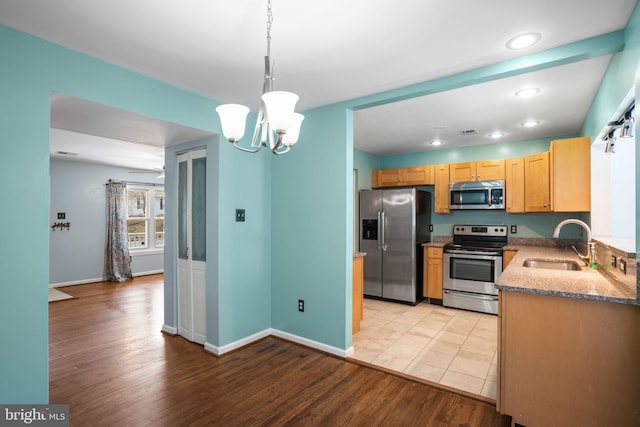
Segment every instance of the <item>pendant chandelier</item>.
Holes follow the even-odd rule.
[[[272,72],[273,64],[270,57],[271,27],[273,20],[271,0],[267,1],[267,54],[265,58],[265,68],[263,90],[259,111],[250,147],[246,148],[239,145],[240,140],[244,135],[247,115],[250,109],[244,105],[234,104],[226,104],[218,106],[216,110],[220,118],[223,135],[236,147],[242,151],[256,153],[263,147],[268,147],[275,154],[283,154],[289,151],[293,145],[297,142],[303,115],[294,112],[295,104],[299,98],[295,93],[273,90],[273,76]]]

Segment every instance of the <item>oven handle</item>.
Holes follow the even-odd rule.
[[[490,256],[494,257],[496,256],[501,257],[502,253],[498,252],[482,251],[458,250],[454,249],[448,249],[444,251],[446,252],[445,253],[455,254],[468,255],[473,255]]]
[[[443,292],[446,294],[450,294],[463,297],[476,299],[480,299],[490,301],[497,301],[499,300],[498,296],[489,296],[478,294],[469,295],[463,292],[444,290]]]

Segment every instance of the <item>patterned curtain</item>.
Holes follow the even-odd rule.
[[[107,242],[105,262],[106,277],[109,281],[118,282],[122,282],[133,278],[131,270],[131,258],[129,254],[126,213],[126,184],[122,182],[114,182],[107,183]]]

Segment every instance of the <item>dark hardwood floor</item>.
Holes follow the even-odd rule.
[[[396,376],[271,337],[228,355],[218,358],[204,351],[202,346],[159,332],[163,321],[162,274],[137,278],[123,284],[105,282],[65,287],[64,291],[79,298],[49,303],[50,369],[50,402],[70,404],[71,426],[250,426],[255,425],[328,426],[509,426],[510,419],[497,413],[493,405]]]

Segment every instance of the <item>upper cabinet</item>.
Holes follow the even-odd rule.
[[[588,137],[581,137],[551,141],[550,152],[534,154],[525,158],[525,212],[590,212],[590,142]]]
[[[525,212],[547,212],[551,211],[550,188],[550,176],[549,151],[528,156],[525,159]]]
[[[506,203],[505,210],[510,213],[525,212],[525,158],[514,158],[505,160],[505,199]]]
[[[505,179],[505,160],[483,160],[485,161],[467,162],[456,163],[450,165],[450,173],[449,182],[455,182],[480,181],[488,180]]]
[[[551,141],[551,158],[552,168],[551,172],[552,208],[553,212],[590,212],[590,179],[590,141],[589,137],[574,138]]]
[[[435,202],[433,210],[437,213],[449,213],[449,183],[505,179],[505,211],[509,213],[542,212],[590,212],[590,141],[588,137],[551,140],[550,151],[519,158],[465,162],[380,170],[372,171],[372,188],[388,187],[434,185]]]
[[[431,165],[423,166],[378,170],[372,171],[372,185],[374,188],[407,186],[434,185],[434,166]]]
[[[449,204],[449,188],[450,164],[440,164],[434,166],[434,191],[435,195],[434,212],[439,213],[450,213]]]

